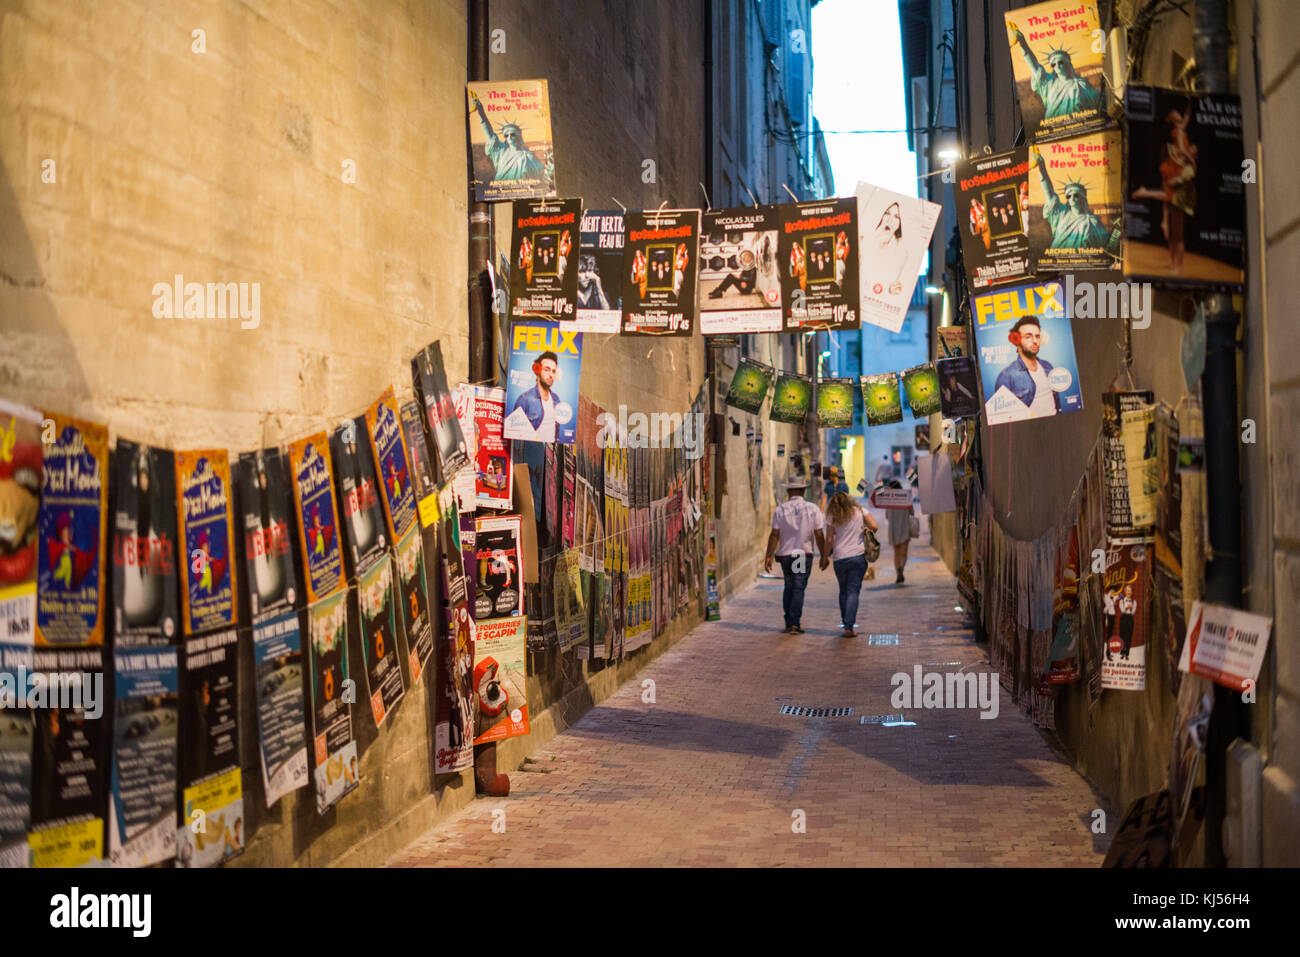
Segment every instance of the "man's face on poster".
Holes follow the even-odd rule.
[[[1042,343],[1042,334],[1039,326],[1032,323],[1026,323],[1019,329],[1019,350],[1021,354],[1029,358],[1036,358]]]
[[[556,362],[548,358],[541,360],[538,364],[537,379],[539,384],[544,388],[548,390],[553,386],[558,369]]]
[[[587,255],[582,255],[579,260],[579,265],[577,277],[579,287],[584,290],[588,289],[598,274],[594,257]]]

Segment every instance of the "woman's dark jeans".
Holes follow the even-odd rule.
[[[858,555],[850,558],[835,560],[833,566],[839,585],[839,603],[843,625],[847,630],[855,627],[861,588],[868,564],[864,555]]]

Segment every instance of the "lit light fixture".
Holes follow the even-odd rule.
[[[948,143],[942,146],[937,153],[937,157],[942,160],[955,160],[960,158],[960,152],[955,144]]]
[[[928,285],[923,289],[927,295],[938,295],[944,291],[940,286]]]
[[[831,356],[830,350],[826,350],[820,353],[821,358],[826,358]]]

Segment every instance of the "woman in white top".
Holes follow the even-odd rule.
[[[870,528],[873,533],[878,530],[877,524],[867,512],[856,503],[848,493],[840,492],[832,497],[827,510],[827,522],[828,534],[820,566],[824,570],[832,560],[839,585],[839,602],[842,620],[843,637],[854,637],[861,585],[867,569],[865,553],[865,529]]]

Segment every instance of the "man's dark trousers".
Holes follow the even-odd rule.
[[[786,627],[799,626],[801,621],[805,591],[811,571],[812,553],[795,553],[776,557],[784,572],[783,609]]]

